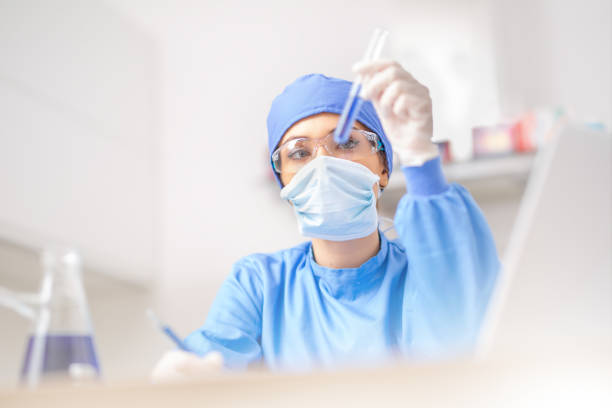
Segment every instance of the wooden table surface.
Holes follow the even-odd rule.
[[[145,380],[133,383],[81,385],[64,384],[46,385],[35,390],[19,389],[0,390],[0,407],[46,407],[175,407],[234,406],[274,407],[327,406],[380,406],[392,404],[406,406],[485,407],[564,407],[608,407],[612,406],[612,353],[591,353],[586,352],[560,358],[554,355],[545,356],[540,354],[524,355],[519,358],[457,360],[443,363],[416,364],[405,362],[372,368],[285,374],[266,372],[226,373],[177,384],[152,385]]]

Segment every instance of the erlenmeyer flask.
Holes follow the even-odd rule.
[[[42,261],[44,272],[40,293],[40,307],[34,320],[32,333],[28,339],[21,374],[21,380],[31,386],[37,385],[39,381],[49,379],[61,379],[78,380],[96,378],[101,374],[94,343],[93,332],[81,276],[81,263],[79,255],[73,251],[57,251],[45,250],[42,255]]]

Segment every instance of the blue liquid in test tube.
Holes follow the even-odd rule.
[[[349,97],[344,107],[335,132],[334,137],[336,143],[345,143],[348,139],[354,123],[364,101],[359,96],[361,89],[361,84],[357,82],[354,82],[349,93]]]

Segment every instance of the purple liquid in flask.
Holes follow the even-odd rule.
[[[44,350],[42,356],[42,365],[40,374],[42,378],[50,375],[57,376],[74,376],[76,367],[79,371],[75,374],[83,374],[83,368],[87,369],[87,376],[96,378],[100,376],[100,370],[92,336],[90,335],[54,334],[50,334],[44,337]],[[33,335],[29,338],[21,372],[21,378],[23,382],[27,379],[33,352],[35,336]]]

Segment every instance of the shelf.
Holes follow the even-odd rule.
[[[470,161],[453,163],[443,165],[443,170],[446,177],[449,182],[469,182],[499,178],[514,178],[523,179],[527,178],[535,156],[534,154],[519,154],[521,155],[503,156],[499,157],[475,159]],[[405,181],[401,171],[396,170],[390,180],[388,188],[393,189],[400,188],[404,188]]]

